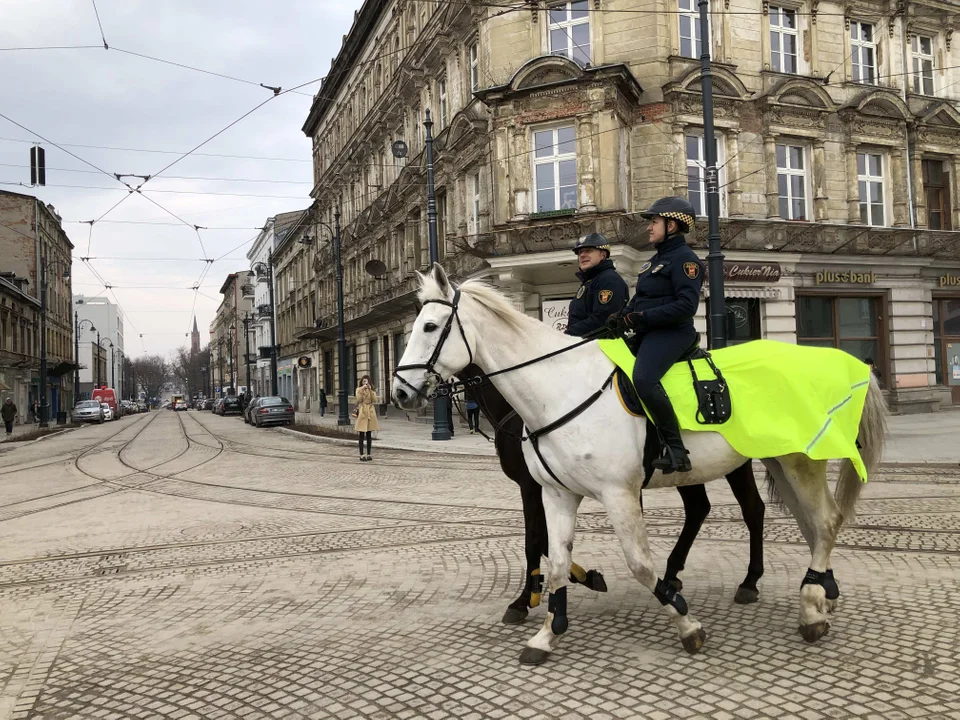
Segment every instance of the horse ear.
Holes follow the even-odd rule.
[[[443,268],[440,264],[435,262],[432,267],[431,274],[438,287],[445,297],[451,295],[451,289],[449,281]]]

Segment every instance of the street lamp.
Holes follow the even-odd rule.
[[[224,340],[222,336],[220,336],[217,343],[218,353],[218,360],[219,378],[221,397],[223,396],[224,384],[223,357],[223,346]]]
[[[119,399],[123,399],[123,360],[125,356],[123,350],[117,347],[116,352],[119,356],[120,360],[119,364],[120,374],[120,381],[119,386],[114,386],[117,391]],[[117,363],[112,364],[115,370],[118,364]]]
[[[92,321],[88,319],[80,320],[78,311],[75,311],[75,335],[74,352],[76,367],[75,371],[74,394],[74,401],[75,405],[79,401],[80,395],[79,357],[79,336],[84,323],[89,323],[91,331],[97,331]]]
[[[227,335],[227,348],[228,350],[227,363],[229,371],[229,384],[228,386],[235,395],[236,388],[234,380],[235,368],[234,358],[235,336],[235,327],[229,327]]]
[[[62,260],[56,260],[49,262],[44,258],[40,262],[41,280],[41,346],[40,369],[40,385],[39,428],[49,428],[48,422],[49,408],[47,396],[47,378],[48,368],[46,336],[47,282],[47,267],[62,266],[62,277],[66,279],[70,278],[70,266],[65,264]]]
[[[278,384],[277,349],[275,319],[275,306],[273,272],[273,253],[272,248],[268,254],[268,260],[266,264],[261,262],[256,263],[252,269],[257,275],[257,282],[267,282],[269,297],[270,348],[271,378],[271,396],[279,395]]]
[[[434,161],[432,128],[433,124],[429,109],[426,109],[424,125],[426,133],[426,140],[427,200],[428,231],[430,260],[431,265],[439,262],[439,250],[437,220],[437,212],[434,177]],[[438,395],[434,401],[434,422],[432,436],[433,440],[451,440],[450,423],[450,414],[452,409],[449,396]]]
[[[250,378],[250,364],[249,341],[250,325],[252,318],[249,312],[246,312],[242,321],[244,328],[244,350],[245,348],[244,360],[246,380],[246,397],[249,397],[251,393]]]
[[[350,424],[347,408],[347,401],[348,391],[346,385],[346,345],[344,325],[343,290],[343,271],[341,257],[340,217],[339,208],[334,212],[334,229],[324,222],[316,219],[315,224],[321,225],[332,234],[335,267],[337,306],[337,321],[338,325],[337,346],[339,380],[337,396],[338,400],[338,426],[345,426]],[[311,244],[314,240],[306,237],[302,240],[306,244]]]

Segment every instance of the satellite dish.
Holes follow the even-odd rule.
[[[370,275],[374,277],[380,277],[386,274],[387,269],[385,265],[382,261],[375,259],[368,261],[365,265],[365,271]]]
[[[403,140],[399,140],[392,143],[391,148],[392,153],[394,157],[399,159],[407,156],[408,150],[408,146]]]

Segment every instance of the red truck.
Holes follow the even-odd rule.
[[[111,409],[114,419],[118,419],[121,415],[120,408],[114,389],[105,387],[95,388],[92,392],[92,399],[97,400],[108,405]]]

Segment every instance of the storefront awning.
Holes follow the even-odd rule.
[[[724,297],[732,299],[779,299],[781,294],[779,288],[769,287],[732,287],[726,284],[724,287]],[[708,285],[704,285],[703,292],[705,298],[709,298],[710,293]]]
[[[64,361],[59,363],[51,369],[48,370],[48,375],[54,377],[59,377],[76,370],[79,366],[75,363],[70,361]]]

